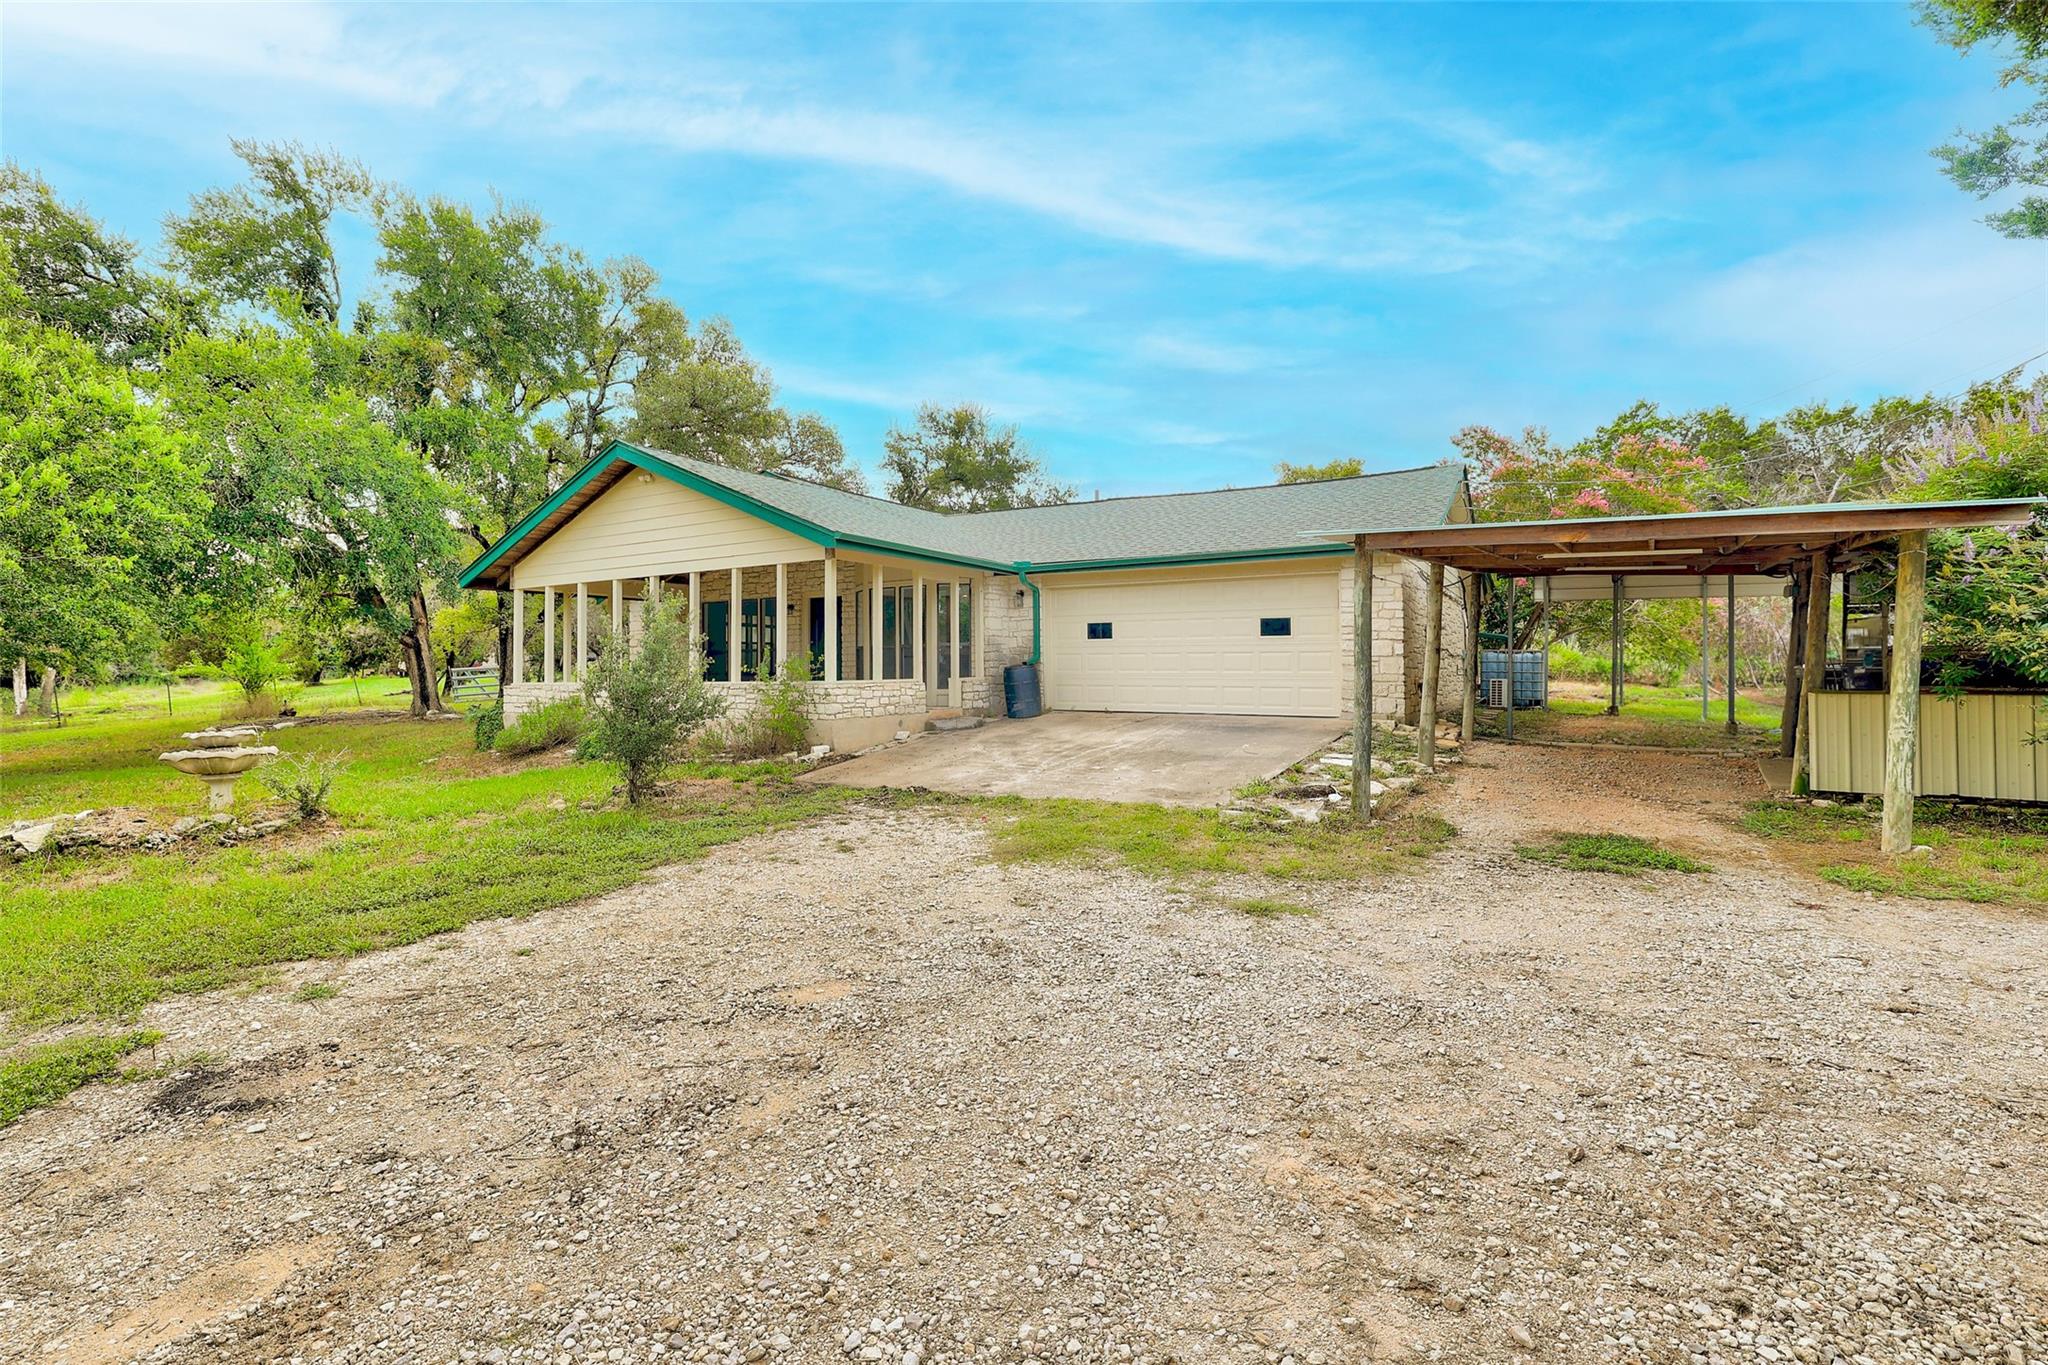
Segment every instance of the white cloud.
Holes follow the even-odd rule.
[[[620,143],[820,165],[908,179],[1038,216],[1099,237],[1214,260],[1283,268],[1437,273],[1556,259],[1570,243],[1605,239],[1627,220],[1572,209],[1594,182],[1592,159],[1318,50],[1287,44],[1239,44],[1142,27],[1136,38],[1104,19],[1098,48],[1113,34],[1159,51],[1143,85],[1080,116],[1061,106],[1023,112],[956,79],[908,76],[864,67],[858,47],[806,55],[769,17],[752,22],[731,12],[671,11],[703,31],[650,44],[648,11],[600,11],[574,22],[559,10],[459,11],[459,19],[418,7],[393,11],[313,6],[144,7],[125,11],[55,5],[7,7],[8,45],[91,66],[118,65],[189,94],[261,108],[262,90],[281,84],[534,138],[600,136],[617,157]],[[1276,152],[1302,138],[1440,169],[1446,147],[1481,207],[1450,216],[1396,195],[1333,200],[1312,165]],[[1091,49],[1087,33],[1061,31],[1039,66],[1108,80],[1129,69],[1118,54]]]
[[[1946,218],[1863,235],[1811,239],[1728,268],[1685,291],[1660,321],[1676,337],[1728,347],[1772,360],[1785,380],[1775,393],[1753,395],[1753,406],[1773,409],[1817,397],[1878,390],[1946,390],[1985,377],[2048,347],[2048,249],[2037,243],[2008,241],[1974,221]]]
[[[458,87],[464,74],[447,60],[416,50],[363,50],[344,37],[344,12],[317,5],[157,5],[27,4],[6,7],[5,36],[10,48],[41,49],[89,61],[136,65],[181,84],[206,86],[224,74],[315,88],[374,103],[412,108],[431,108]]]
[[[1140,337],[1133,343],[1133,354],[1139,360],[1178,369],[1217,374],[1238,374],[1264,371],[1285,366],[1289,359],[1277,351],[1257,346],[1216,340],[1180,331],[1156,331]]]

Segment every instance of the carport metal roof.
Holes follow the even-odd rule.
[[[2016,498],[1952,502],[1823,504],[1653,515],[1455,524],[1392,529],[1358,527],[1313,533],[1315,538],[1348,541],[1363,550],[1403,556],[1467,571],[1545,577],[1573,574],[1709,576],[1784,573],[1816,552],[1827,551],[1838,569],[1906,531],[2023,525],[2048,498]]]

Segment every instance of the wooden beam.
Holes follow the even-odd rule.
[[[1744,536],[1793,541],[1805,538],[1833,543],[1863,531],[1894,535],[1933,528],[2024,524],[2032,517],[2035,499],[2006,499],[1959,506],[1872,507],[1847,504],[1829,508],[1792,511],[1742,510],[1686,517],[1681,524],[1628,517],[1594,519],[1568,525],[1517,523],[1469,523],[1415,530],[1360,533],[1368,549],[1429,559],[1432,552],[1455,546],[1496,546],[1541,541],[1556,546],[1613,545],[1654,540],[1666,549]]]
[[[1621,688],[1623,663],[1621,620],[1623,585],[1620,576],[1612,578],[1611,594],[1610,679],[1610,696],[1607,714],[1616,716],[1619,712],[1622,702]]]
[[[1736,623],[1736,589],[1734,576],[1730,575],[1726,581],[1726,732],[1731,735],[1737,734],[1737,646]]]
[[[1424,652],[1422,664],[1422,692],[1418,722],[1419,757],[1426,770],[1435,770],[1436,740],[1445,568],[1440,565],[1430,565],[1428,573]]]
[[[1371,715],[1372,681],[1371,652],[1372,556],[1361,537],[1354,544],[1354,686],[1352,776],[1352,804],[1354,819],[1364,823],[1371,820]]]
[[[1819,690],[1824,674],[1831,580],[1827,554],[1820,552],[1811,556],[1807,567],[1805,629],[1799,676],[1799,700],[1791,789],[1794,795],[1805,796],[1810,789],[1811,720],[1814,693]]]
[[[1785,684],[1781,706],[1780,757],[1794,757],[1798,740],[1804,651],[1806,601],[1810,586],[1810,574],[1793,574],[1792,613],[1788,632],[1784,672]]]
[[[1462,743],[1471,744],[1476,733],[1476,704],[1478,661],[1478,640],[1481,581],[1476,573],[1463,571],[1463,589],[1465,613],[1463,658],[1461,668],[1462,687],[1460,737]]]
[[[1884,769],[1884,806],[1882,816],[1882,850],[1889,855],[1903,855],[1912,851],[1920,688],[1920,673],[1927,565],[1927,533],[1922,529],[1899,536],[1898,569],[1892,628],[1891,669]]]
[[[1504,710],[1504,739],[1509,744],[1514,742],[1516,702],[1515,671],[1517,657],[1516,636],[1517,578],[1511,573],[1506,579],[1506,647],[1504,656],[1506,679],[1506,704]]]

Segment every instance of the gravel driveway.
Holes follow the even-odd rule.
[[[1714,818],[1747,794],[1754,769],[1726,761],[1480,748],[1441,807],[1463,834],[1424,879],[1312,891],[1319,914],[1266,920],[1117,871],[992,865],[972,814],[872,809],[745,843],[593,902],[344,963],[293,968],[276,987],[168,1001],[147,1022],[220,1062],[186,1079],[91,1088],[0,1133],[0,1357],[10,1360],[885,1361],[1792,1360],[2048,1360],[2048,920],[1964,905],[1874,901],[1789,874]],[[1577,828],[1654,828],[1718,866],[1710,876],[1624,880],[1520,865],[1505,844],[1549,809]],[[295,1003],[295,986],[331,978],[338,998]]]

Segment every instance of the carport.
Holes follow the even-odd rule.
[[[1607,580],[1616,607],[1631,592],[1667,591],[1672,579],[1693,580],[1704,595],[1717,580],[1731,593],[1737,582],[1804,575],[1807,586],[1806,630],[1792,641],[1788,667],[1798,670],[1799,702],[1794,788],[1803,791],[1813,697],[1823,674],[1831,577],[1895,546],[1898,568],[1890,643],[1883,767],[1883,850],[1894,855],[1911,850],[1920,700],[1920,667],[1929,530],[2023,526],[2044,499],[2021,498],[1957,502],[1824,504],[1654,515],[1326,531],[1318,538],[1350,541],[1360,567],[1375,553],[1405,556],[1430,566],[1420,727],[1425,762],[1433,760],[1445,574],[1461,573],[1470,590],[1481,577],[1502,576],[1511,622],[1518,582]],[[1360,575],[1366,589],[1355,594],[1353,810],[1370,819],[1371,575]],[[1463,689],[1468,713],[1473,704],[1475,649],[1467,648]]]

